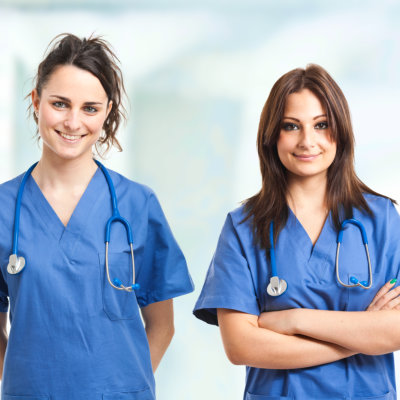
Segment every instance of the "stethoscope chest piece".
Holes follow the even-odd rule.
[[[270,278],[270,282],[267,287],[267,293],[271,296],[275,296],[273,297],[279,296],[285,292],[287,288],[287,282],[283,279],[281,279],[277,276],[273,276]]]
[[[7,268],[8,273],[13,275],[17,274],[21,272],[25,266],[25,261],[24,257],[20,256],[19,258],[16,254],[11,254],[9,258],[9,262]]]

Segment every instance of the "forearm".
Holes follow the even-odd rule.
[[[249,315],[235,312],[230,312],[230,310],[218,310],[218,316],[220,323],[220,327],[226,353],[231,362],[237,365],[245,365],[259,368],[274,369],[289,369],[302,368],[329,363],[351,356],[356,353],[337,345],[328,343],[310,338],[280,334],[258,326],[256,316],[251,316],[243,323],[237,323],[239,317],[243,322],[243,317]]]
[[[141,310],[145,324],[145,328],[150,350],[153,372],[155,372],[172,339],[174,332],[173,299],[153,303],[145,307]]]
[[[174,327],[160,327],[154,326],[152,327],[147,327],[146,332],[150,350],[151,361],[153,370],[155,372],[171,341],[174,333]]]
[[[319,340],[335,344],[349,349],[357,353],[361,353],[373,355],[389,353],[400,349],[400,310],[389,310],[354,312],[328,311],[318,310],[298,309],[293,333],[307,336]]]

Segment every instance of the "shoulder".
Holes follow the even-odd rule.
[[[243,244],[253,243],[253,234],[251,222],[251,217],[247,219],[247,215],[244,204],[228,213],[223,227],[221,236],[234,236]]]
[[[0,198],[1,204],[8,204],[8,202],[12,201],[12,202],[16,200],[17,195],[20,184],[24,175],[25,174],[21,174],[16,177],[12,179],[1,184],[0,185]],[[0,209],[5,209],[5,206]]]
[[[2,205],[0,208],[0,229],[10,229],[10,226],[12,226],[14,219],[15,207],[19,188],[24,174],[22,174],[14,178],[1,184],[0,185],[0,204]]]
[[[391,200],[385,197],[377,195],[369,194],[364,194],[365,199],[373,214],[374,218],[379,218],[385,216],[390,216],[393,212],[397,214],[395,206]]]
[[[0,195],[5,195],[10,194],[8,195],[16,194],[17,192],[23,177],[25,173],[22,173],[14,178],[5,182],[0,184]]]
[[[156,217],[164,214],[157,196],[153,189],[146,185],[130,179],[117,172],[107,169],[114,184],[119,205],[131,207],[134,205],[134,208],[143,215],[147,214],[151,218],[154,214]]]
[[[392,236],[396,238],[396,241],[400,240],[400,216],[393,202],[389,199],[381,196],[369,194],[364,194],[364,196],[372,213],[368,215],[365,211],[355,210],[354,215],[355,218],[363,222],[366,229],[372,231],[377,237],[383,237]]]
[[[153,195],[155,195],[153,190],[148,186],[130,179],[119,173],[113,170],[107,169],[111,177],[115,187],[122,191],[128,191],[133,193],[136,195],[142,196],[147,198]]]
[[[154,206],[158,207],[159,203],[156,195],[154,191],[148,186],[130,179],[117,172],[108,169],[108,171],[115,187],[117,198],[122,200],[122,201],[126,200],[130,203],[134,203],[137,207],[144,206],[149,207],[150,209]]]
[[[245,206],[241,205],[228,213],[227,216],[226,220],[230,222],[232,226],[235,230],[240,231],[244,229],[250,225],[248,219],[246,220],[247,215],[245,210]]]

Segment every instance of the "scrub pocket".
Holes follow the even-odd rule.
[[[118,290],[112,287],[108,281],[107,276],[105,262],[105,254],[99,254],[100,279],[102,294],[103,308],[108,317],[112,320],[134,319],[138,317],[139,312],[139,308],[136,297],[135,291],[129,292],[122,290]],[[132,283],[132,268],[130,252],[125,252],[113,253],[109,252],[108,257],[110,278],[112,282],[117,277],[125,286]]]
[[[258,395],[247,393],[245,399],[246,400],[283,400],[288,399],[286,400],[293,399],[292,397],[280,396],[259,395]]]
[[[155,399],[150,390],[148,389],[144,389],[144,390],[133,392],[117,392],[113,393],[103,394],[103,400],[153,400]]]
[[[49,398],[48,396],[38,395],[40,396],[30,395],[13,395],[3,394],[1,398],[3,399],[1,400],[49,400]]]

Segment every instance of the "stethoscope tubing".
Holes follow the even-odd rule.
[[[114,288],[118,290],[123,290],[128,292],[140,288],[139,284],[135,283],[135,267],[133,245],[133,238],[131,226],[127,220],[120,215],[118,205],[115,189],[111,177],[107,170],[98,160],[94,160],[97,165],[101,170],[105,177],[110,191],[112,206],[112,215],[108,220],[106,224],[105,241],[105,260],[108,283]],[[111,234],[111,227],[114,222],[119,222],[123,224],[125,228],[130,249],[132,272],[132,284],[125,286],[117,277],[112,281],[110,277],[108,252]],[[21,272],[25,265],[25,259],[17,256],[20,225],[20,215],[22,199],[23,194],[27,180],[38,163],[36,161],[25,173],[19,187],[16,202],[14,220],[12,251],[7,269],[10,274],[17,274]]]
[[[362,223],[354,218],[351,218],[343,221],[337,237],[337,245],[335,263],[335,270],[338,283],[344,287],[349,288],[359,287],[365,289],[370,289],[373,284],[372,268],[368,246],[368,241],[366,231]],[[347,224],[351,224],[358,227],[361,235],[366,254],[368,265],[368,282],[364,281],[360,281],[353,276],[349,278],[352,284],[346,284],[341,280],[339,270],[339,259],[340,249],[343,239],[344,231]],[[273,235],[274,227],[273,221],[271,221],[269,228],[270,248],[271,278],[266,290],[270,296],[278,296],[284,293],[287,288],[287,282],[283,279],[279,279],[277,272],[275,249],[274,239]]]
[[[337,245],[335,262],[336,276],[339,283],[343,286],[347,288],[360,287],[364,289],[371,289],[373,282],[372,268],[368,246],[368,241],[366,231],[364,227],[361,222],[353,218],[342,221],[341,228],[338,234],[337,241]],[[339,256],[341,244],[342,244],[345,227],[348,224],[352,224],[358,227],[361,234],[365,250],[368,263],[369,279],[368,283],[358,281],[356,278],[352,277],[349,279],[353,278],[355,283],[351,284],[346,284],[341,280],[339,270]]]
[[[15,210],[14,220],[13,239],[12,250],[12,254],[18,256],[17,252],[18,252],[19,229],[20,225],[20,214],[22,199],[23,194],[26,182],[29,177],[31,173],[38,163],[36,162],[26,171],[24,175],[20,184],[17,196]]]

